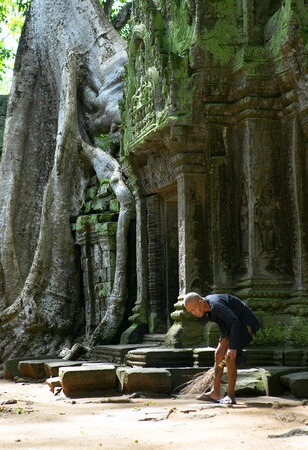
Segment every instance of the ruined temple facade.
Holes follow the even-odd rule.
[[[307,192],[308,88],[308,0],[134,0],[132,18],[133,32],[128,44],[129,61],[127,66],[122,114],[123,128],[122,159],[136,199],[137,211],[137,300],[130,319],[131,325],[122,335],[122,342],[132,342],[146,327],[151,334],[166,333],[165,344],[177,347],[213,343],[213,332],[210,326],[190,317],[183,309],[182,296],[191,290],[204,294],[212,292],[227,292],[237,295],[249,304],[263,324],[254,345],[303,347],[308,344],[308,285]]]

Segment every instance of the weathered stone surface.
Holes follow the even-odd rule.
[[[169,370],[161,368],[117,368],[117,375],[119,382],[119,391],[124,394],[134,393],[139,391],[143,392],[166,393],[171,393],[172,389],[171,374]]]
[[[130,344],[119,344],[117,345],[98,345],[94,347],[91,357],[96,360],[101,361],[107,361],[111,363],[115,363],[119,364],[124,363],[127,353],[133,350],[144,347],[149,347],[149,345],[135,344],[136,345]]]
[[[292,394],[300,398],[308,398],[308,374],[307,370],[302,372],[292,373],[285,375],[281,376],[281,381],[284,386],[288,386],[290,389]]]
[[[19,367],[19,362],[23,361],[27,361],[30,359],[36,361],[47,360],[54,361],[58,359],[59,358],[54,357],[51,355],[42,355],[44,356],[37,357],[17,358],[9,359],[4,362],[3,375],[4,379],[12,379],[16,376],[21,378],[22,375],[19,370],[18,365]]]
[[[57,388],[62,388],[59,377],[51,377],[46,379],[46,383],[50,388],[50,390],[54,393]]]
[[[45,364],[49,362],[54,362],[57,360],[53,359],[49,360],[45,359],[40,360],[34,359],[36,360],[30,360],[20,361],[18,364],[18,369],[21,375],[21,376],[28,377],[36,379],[42,379],[46,378],[45,368]],[[62,361],[62,365],[64,360],[59,360],[60,363]]]
[[[252,396],[265,395],[266,391],[265,387],[260,371],[257,369],[238,369],[238,374],[235,391],[237,396],[245,395]],[[222,383],[222,387],[227,385],[226,380],[227,382],[227,375],[228,374],[224,373]]]
[[[67,395],[73,395],[79,392],[98,391],[112,391],[116,390],[116,369],[114,365],[109,364],[96,364],[92,365],[89,365],[77,367],[61,367],[59,370],[59,377],[63,391]]]
[[[136,239],[144,244],[137,249],[138,295],[137,305],[131,318],[133,323],[144,323],[144,311],[149,311],[147,318],[150,330],[168,328],[165,344],[176,347],[215,345],[217,331],[208,327],[204,337],[199,320],[194,325],[181,306],[182,296],[191,290],[206,295],[209,291],[234,293],[246,301],[262,321],[262,328],[256,335],[255,346],[306,348],[308,341],[308,297],[307,230],[306,147],[308,132],[308,105],[305,86],[307,75],[306,53],[307,39],[307,3],[301,0],[246,2],[244,8],[236,1],[220,2],[215,0],[187,2],[187,9],[177,0],[144,4],[141,0],[134,0],[132,11],[133,26],[128,45],[128,60],[122,113],[123,135],[122,155],[132,173],[132,181],[141,207]],[[170,311],[170,303],[163,305],[161,299],[173,299],[175,311],[171,312],[172,327],[165,314],[159,314],[163,306]],[[167,283],[174,272],[177,280],[171,285]],[[177,224],[172,220],[177,211]]]
[[[308,366],[308,351],[305,349],[301,349],[297,348],[299,349],[293,349],[285,350],[284,353],[284,364],[287,366]]]
[[[283,366],[279,367],[271,366],[273,367],[268,366],[268,367],[259,369],[263,382],[265,389],[267,395],[281,395],[284,390],[284,385],[282,382],[281,377],[288,374],[296,372],[305,371],[305,368],[301,367],[291,367]]]
[[[171,349],[164,347],[157,348],[152,348],[138,349],[128,352],[126,359],[126,364],[129,366],[154,367],[192,367],[194,363],[193,353],[193,349]]]
[[[66,367],[81,366],[83,363],[83,361],[67,361],[63,360],[61,361],[54,361],[45,362],[44,366],[44,370],[47,377],[58,377],[59,373],[59,368],[64,366]]]
[[[215,348],[211,347],[207,347],[205,348],[196,348],[193,350],[194,364],[195,366],[202,367],[212,367],[214,364],[214,358]]]
[[[168,367],[169,372],[171,373],[172,391],[172,392],[177,393],[182,389],[184,388],[185,384],[189,382],[192,378],[207,370],[207,367],[195,367],[191,368],[183,367],[184,368],[178,367]]]
[[[244,367],[257,367],[271,365],[277,365],[279,366],[283,364],[284,360],[284,351],[280,350],[261,348],[246,348],[245,351],[247,356],[247,360]]]

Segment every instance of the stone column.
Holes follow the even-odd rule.
[[[184,294],[193,291],[206,295],[208,291],[209,280],[207,278],[209,259],[207,246],[208,240],[206,229],[206,203],[205,188],[206,184],[205,163],[203,149],[200,144],[200,129],[192,127],[184,127],[173,130],[178,142],[177,152],[173,154],[173,160],[176,170],[178,197],[179,201],[178,208],[179,265],[179,296],[178,301],[175,305],[175,311],[171,315],[174,323],[166,334],[165,345],[177,347],[185,347],[203,343],[204,325],[203,321],[198,320],[184,310],[182,302]]]

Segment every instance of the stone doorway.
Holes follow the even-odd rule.
[[[148,290],[149,332],[152,334],[159,334],[166,333],[172,324],[170,315],[174,310],[174,305],[177,301],[179,290],[179,271],[178,256],[179,252],[178,235],[178,201],[176,187],[150,196],[147,200],[147,225],[148,247],[148,266],[149,270],[148,277],[149,283]]]

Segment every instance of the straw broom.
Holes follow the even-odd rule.
[[[185,386],[179,393],[180,396],[185,396],[192,395],[201,394],[207,390],[213,383],[216,376],[219,372],[221,370],[226,366],[226,360],[224,360],[215,368],[209,369],[207,372],[199,374],[195,376],[189,381],[185,385]]]

